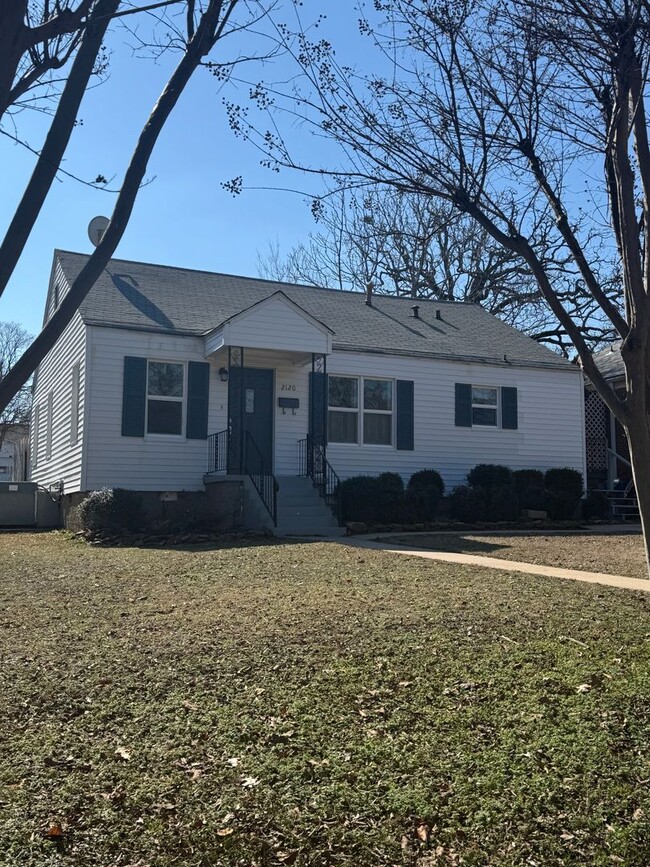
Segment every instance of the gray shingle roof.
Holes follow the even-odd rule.
[[[413,299],[375,296],[370,308],[361,293],[324,289],[243,277],[113,259],[81,305],[81,315],[85,323],[130,329],[202,335],[253,304],[280,290],[298,305],[333,330],[333,348],[340,349],[406,355],[419,355],[463,360],[549,367],[570,367],[567,361],[485,311],[479,305],[456,302],[418,301],[420,316],[416,320],[412,313]],[[88,255],[56,250],[56,256],[68,281],[72,281],[88,259]]]
[[[606,349],[594,354],[594,361],[597,367],[606,380],[613,380],[625,378],[625,370],[620,351],[621,342],[617,341]]]

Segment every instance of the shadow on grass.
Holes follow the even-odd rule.
[[[415,534],[409,537],[377,537],[373,540],[380,543],[421,550],[433,550],[451,553],[470,554],[493,554],[511,548],[511,544],[498,543],[485,541],[474,538],[468,538],[463,535],[432,535],[424,534],[420,536]]]

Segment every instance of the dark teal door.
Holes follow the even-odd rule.
[[[267,473],[273,473],[273,370],[249,368],[230,368],[228,412],[229,416],[229,449],[228,472],[239,473],[243,471],[244,446],[247,433],[252,437],[263,458]]]

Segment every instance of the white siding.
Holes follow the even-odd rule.
[[[464,481],[467,471],[479,462],[500,463],[516,468],[570,466],[584,473],[583,408],[582,378],[578,369],[560,370],[526,369],[365,354],[336,352],[328,357],[328,372],[415,381],[415,450],[399,452],[395,447],[329,444],[328,459],[341,478],[361,473],[375,474],[392,469],[407,478],[420,468],[433,467],[443,474],[448,490]],[[147,436],[142,438],[121,436],[122,383],[125,354],[171,361],[205,361],[203,339],[131,332],[97,327],[91,328],[92,388],[88,410],[87,489],[110,485],[145,490],[201,489],[207,458],[206,442],[179,437]],[[295,475],[298,470],[298,441],[308,434],[309,365],[293,363],[301,356],[278,352],[250,350],[245,352],[246,367],[274,368],[274,407],[275,475]],[[454,426],[456,382],[498,386],[515,386],[518,390],[518,430],[463,428]],[[213,358],[211,365],[208,433],[216,433],[227,428],[227,383],[220,382],[217,371],[225,359]],[[278,396],[297,397],[301,405],[295,414],[278,408]]]
[[[78,312],[65,330],[53,349],[38,367],[35,380],[33,422],[38,414],[38,431],[32,423],[31,444],[32,464],[31,479],[46,486],[62,480],[65,492],[70,493],[82,490],[82,458],[83,436],[79,437],[75,444],[71,444],[70,432],[71,428],[73,367],[79,364],[79,412],[83,414],[85,395],[85,370],[86,340],[85,327]],[[60,293],[64,290],[64,278],[59,276]],[[38,455],[34,454],[37,439]],[[50,406],[53,412],[48,412]]]
[[[205,440],[188,440],[183,436],[147,435],[143,437],[122,437],[121,429],[124,357],[130,355],[171,362],[205,361],[203,339],[104,328],[91,327],[92,391],[89,403],[86,490],[107,486],[122,487],[140,490],[196,490],[202,488],[207,465],[207,445]],[[227,385],[219,381],[216,362],[211,362],[208,433],[218,432],[226,427]]]
[[[328,351],[328,333],[317,326],[281,298],[274,298],[266,302],[262,302],[224,326],[224,340],[227,345],[276,350],[323,353]]]
[[[376,474],[388,469],[401,473],[406,480],[415,471],[427,467],[437,469],[442,475],[448,490],[464,482],[468,470],[479,463],[499,463],[515,469],[530,468],[573,467],[584,474],[583,393],[582,375],[578,369],[561,370],[527,369],[401,357],[376,356],[335,352],[328,359],[328,373],[374,376],[414,381],[414,451],[399,451],[393,447],[381,446],[328,444],[328,459],[341,478],[359,474]],[[504,430],[497,428],[464,428],[455,426],[455,383],[494,386],[515,386],[518,390],[518,430]]]

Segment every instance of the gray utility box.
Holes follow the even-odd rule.
[[[37,497],[38,489],[36,483],[26,482],[0,482],[0,526],[35,526],[37,522]]]
[[[27,482],[0,482],[0,527],[58,527],[61,523],[59,497],[43,489],[39,489],[37,483]]]

